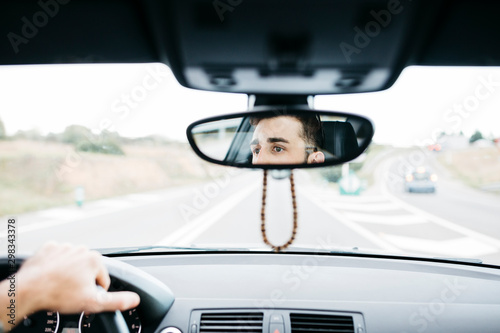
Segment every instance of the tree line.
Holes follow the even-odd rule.
[[[161,145],[171,143],[171,141],[159,136],[150,136],[139,138],[129,138],[120,136],[117,132],[113,132],[105,130],[98,134],[94,133],[87,127],[80,125],[68,125],[62,133],[49,133],[46,135],[41,134],[37,129],[25,131],[21,130],[8,137],[4,124],[0,118],[0,140],[10,140],[21,139],[54,142],[58,142],[73,145],[76,151],[118,155],[125,155],[121,145],[135,143]]]

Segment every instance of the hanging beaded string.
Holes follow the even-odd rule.
[[[263,188],[262,197],[261,220],[261,227],[262,235],[264,243],[270,246],[275,252],[279,252],[285,249],[292,244],[295,238],[298,224],[297,221],[297,208],[296,201],[295,188],[293,174],[293,170],[291,171],[289,179],[290,179],[290,186],[292,198],[293,214],[293,227],[292,234],[289,240],[285,244],[278,246],[271,244],[268,239],[266,234],[265,221],[266,195],[267,197],[267,169],[263,169]]]

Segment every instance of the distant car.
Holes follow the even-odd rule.
[[[436,190],[437,179],[437,175],[433,173],[427,168],[423,167],[420,167],[407,174],[405,178],[405,190],[410,193],[415,192],[423,192],[434,193]]]
[[[438,152],[442,150],[441,144],[437,143],[436,144],[432,144],[428,146],[428,150],[430,151],[434,151]]]

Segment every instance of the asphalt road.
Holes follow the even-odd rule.
[[[307,172],[296,171],[296,182],[299,224],[297,236],[293,246],[320,249],[394,253],[457,258],[479,258],[486,262],[500,265],[500,197],[473,190],[454,182],[444,169],[435,166],[440,179],[436,194],[410,194],[403,191],[401,172],[401,164],[408,156],[392,155],[382,159],[374,168],[374,183],[359,196],[341,196],[335,188],[327,184],[314,183]],[[46,241],[51,240],[83,244],[93,248],[149,246],[264,248],[260,226],[262,171],[229,170],[223,177],[199,185],[119,197],[86,204],[82,208],[63,207],[17,216],[17,243],[19,252],[29,254]],[[268,188],[266,231],[271,242],[278,245],[286,242],[292,233],[292,219],[291,198],[288,179],[274,180],[270,178]],[[0,228],[0,246],[6,249],[6,216]]]

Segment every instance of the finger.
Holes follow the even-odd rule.
[[[56,251],[57,251],[59,244],[55,243],[57,242],[49,241],[51,242],[46,242],[45,244],[41,246],[35,254],[34,257],[43,257],[49,255],[50,255]]]
[[[106,268],[102,262],[100,262],[98,269],[98,271],[96,277],[96,283],[102,287],[106,290],[108,290],[111,280],[110,282],[110,277],[108,272]]]
[[[133,292],[127,291],[122,291],[120,292],[99,292],[97,298],[96,297],[97,302],[95,312],[112,311],[118,310],[123,311],[133,308],[139,305],[140,301],[139,295]]]
[[[96,269],[96,275],[95,280],[96,284],[100,286],[106,290],[108,290],[111,280],[110,282],[110,277],[106,267],[102,261],[102,257],[100,253],[95,251],[89,251],[89,253],[91,257],[90,262],[91,260],[92,264]]]

